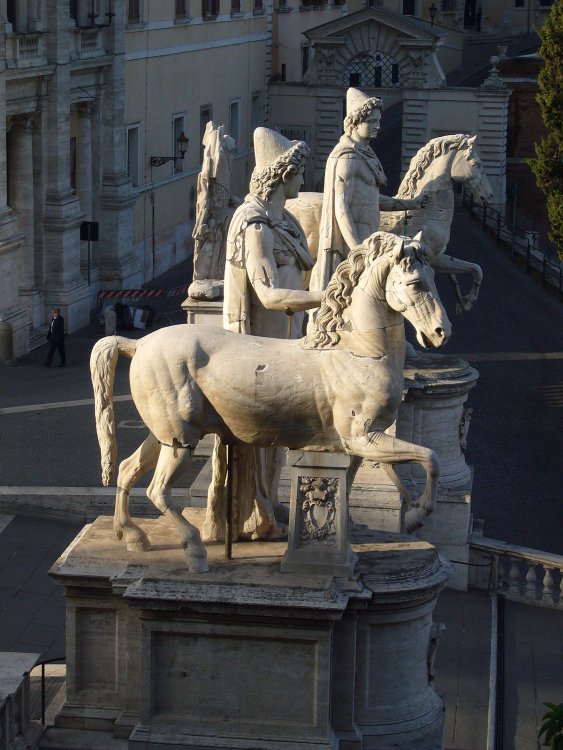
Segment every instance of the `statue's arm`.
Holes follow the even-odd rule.
[[[272,231],[262,223],[248,225],[245,234],[245,249],[247,276],[260,301],[266,309],[287,312],[297,312],[314,308],[319,306],[324,292],[313,292],[280,288],[278,274],[274,256],[274,239]]]
[[[396,211],[414,209],[422,209],[426,207],[428,200],[428,196],[424,193],[412,199],[393,197],[391,197],[380,194],[379,199],[379,207],[381,211]]]
[[[357,165],[354,158],[347,156],[343,156],[338,159],[335,169],[334,199],[335,203],[334,209],[337,223],[344,240],[346,244],[349,248],[353,248],[360,244],[364,238],[360,236],[355,224],[352,211],[352,202],[354,197],[354,193],[357,169]]]

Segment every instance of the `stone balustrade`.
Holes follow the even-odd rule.
[[[104,54],[104,48],[102,44],[102,32],[97,29],[82,29],[77,31],[77,51],[78,57],[82,59],[84,58],[95,57]]]
[[[535,605],[553,608],[563,608],[563,556],[509,544],[502,541],[476,536],[470,541],[470,586],[497,592],[512,600]]]
[[[8,68],[22,68],[45,65],[47,61],[45,57],[43,35],[37,31],[33,33],[15,34],[6,34],[6,63]]]
[[[30,721],[30,681],[29,674],[39,654],[8,652],[0,652],[0,663],[2,667],[0,674],[0,750],[13,750],[36,747],[42,731],[38,723]]]

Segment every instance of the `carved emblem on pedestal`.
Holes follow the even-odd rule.
[[[301,534],[303,539],[323,539],[336,535],[335,519],[338,500],[339,480],[334,478],[316,477],[300,477],[299,486],[302,502],[302,529]]]

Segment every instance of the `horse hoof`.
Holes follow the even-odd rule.
[[[115,533],[117,539],[120,541],[123,539],[123,531],[120,529],[114,529],[114,533]]]
[[[405,530],[407,534],[411,534],[424,525],[423,521],[424,513],[421,509],[417,507],[410,510],[405,514]]]
[[[127,541],[127,550],[133,552],[146,552],[150,551],[152,547],[148,539],[137,539],[139,540]]]
[[[203,557],[199,556],[194,556],[186,555],[188,568],[189,572],[194,573],[205,573],[209,571],[209,565],[207,560],[207,556]]]

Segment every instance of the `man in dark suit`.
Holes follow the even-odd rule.
[[[59,308],[54,308],[51,312],[52,316],[49,329],[47,336],[49,343],[49,348],[44,366],[50,367],[51,365],[55,350],[59,350],[60,360],[60,367],[64,367],[66,363],[64,340],[65,335],[64,326],[64,319],[60,314]]]

